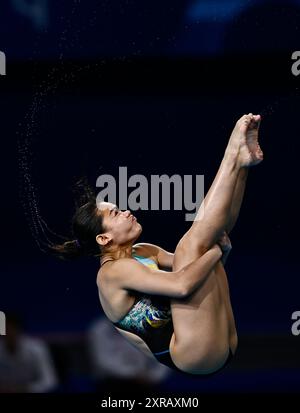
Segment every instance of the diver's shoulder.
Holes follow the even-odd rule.
[[[112,278],[124,273],[124,271],[127,271],[131,266],[136,264],[136,260],[132,258],[120,258],[118,259],[109,261],[99,269],[97,276],[97,280],[103,279],[102,280],[102,281],[109,280],[113,279]]]
[[[146,258],[150,258],[152,259],[156,257],[157,257],[158,249],[154,244],[146,243],[138,243],[133,246],[133,250],[136,255],[139,255]]]

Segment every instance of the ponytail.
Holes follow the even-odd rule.
[[[100,248],[96,240],[97,235],[106,230],[103,226],[103,219],[97,207],[96,196],[86,178],[81,178],[74,186],[75,209],[71,221],[70,235],[68,237],[62,236],[50,229],[40,213],[36,195],[33,187],[29,181],[28,193],[26,193],[26,202],[23,203],[27,207],[26,211],[30,226],[31,231],[37,244],[41,251],[47,253],[64,260],[70,260],[85,256],[99,257],[101,253]]]
[[[58,244],[50,246],[49,247],[49,252],[57,257],[63,260],[72,260],[78,258],[79,258],[85,255],[82,247],[77,239],[71,241],[67,241],[62,244]]]

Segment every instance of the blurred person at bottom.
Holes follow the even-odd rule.
[[[29,337],[23,333],[23,325],[21,319],[16,314],[6,314],[6,335],[0,338],[0,393],[46,393],[54,391],[58,383],[52,360],[46,345],[39,339]]]
[[[155,358],[151,358],[136,348],[125,339],[111,324],[105,316],[93,322],[88,330],[87,339],[88,353],[90,357],[92,373],[95,378],[96,382],[97,391],[102,393],[108,391],[127,391],[131,389],[135,392],[159,391],[159,386],[172,372],[169,368],[157,363]]]

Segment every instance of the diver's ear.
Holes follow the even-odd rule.
[[[106,246],[112,239],[112,237],[110,233],[103,233],[105,234],[100,234],[96,236],[96,242],[101,246]]]

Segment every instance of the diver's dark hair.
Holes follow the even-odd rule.
[[[82,179],[76,184],[75,191],[80,192],[80,196],[77,195],[76,208],[71,221],[71,226],[72,240],[68,240],[61,244],[54,244],[49,247],[50,252],[59,258],[66,260],[78,258],[82,256],[100,256],[100,245],[96,241],[96,236],[104,231],[102,218],[97,207],[95,194],[85,179]]]

